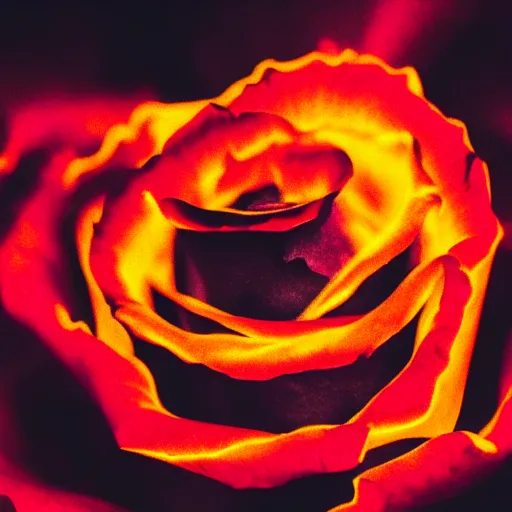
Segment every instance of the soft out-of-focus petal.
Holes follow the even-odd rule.
[[[115,123],[126,122],[133,108],[143,99],[147,99],[147,95],[140,95],[122,99],[97,95],[97,97],[82,98],[72,97],[68,99],[58,98],[48,98],[37,102],[11,108],[7,115],[7,122],[9,126],[8,138],[0,156],[0,172],[13,170],[16,166],[20,157],[35,148],[65,145],[72,147],[78,154],[82,151],[96,151],[106,133]]]
[[[403,62],[414,62],[421,64],[429,60],[434,52],[439,50],[456,32],[457,28],[470,18],[478,2],[471,0],[433,0],[426,2],[419,0],[377,0],[371,14],[369,22],[365,28],[360,44],[361,50],[381,57],[387,62],[394,65],[398,65]]]
[[[0,457],[0,508],[3,504],[2,495],[7,496],[17,512],[93,512],[129,512],[123,508],[99,500],[95,498],[77,494],[54,488],[27,474]]]

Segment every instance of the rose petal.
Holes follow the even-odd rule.
[[[4,509],[1,495],[7,496],[14,506],[13,511],[23,512],[27,511],[50,512],[99,512],[129,512],[120,507],[99,500],[95,498],[77,494],[54,488],[38,481],[33,477],[14,467],[0,457],[0,506],[2,510],[10,511],[9,507]]]
[[[231,329],[241,328],[252,337],[245,337],[232,334],[198,334],[187,332],[165,321],[151,309],[133,302],[121,303],[114,316],[144,340],[166,347],[185,361],[203,364],[233,377],[253,380],[268,379],[281,375],[314,369],[334,368],[352,363],[361,355],[369,355],[394,334],[403,328],[417,313],[423,305],[439,275],[444,262],[436,261],[431,264],[414,270],[389,298],[369,314],[340,326],[338,317],[308,322],[278,322],[233,318],[232,323],[227,314],[213,316],[215,320]],[[409,298],[408,308],[395,306],[403,304],[405,297]],[[288,325],[295,329],[288,329]]]
[[[391,461],[366,471],[355,479],[356,494],[352,502],[332,508],[330,512],[353,511],[383,512],[387,510],[406,510],[435,502],[468,488],[471,483],[497,467],[496,454],[496,445],[472,433],[460,431],[443,435],[429,441],[412,451]]]

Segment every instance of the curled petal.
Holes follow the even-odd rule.
[[[401,511],[432,503],[451,496],[468,488],[471,483],[498,466],[496,458],[497,449],[493,443],[469,432],[460,431],[443,435],[428,441],[411,452],[367,471],[358,476],[355,481],[355,498],[349,503],[333,508],[330,512],[355,511],[382,512],[390,510]]]
[[[353,363],[359,356],[369,356],[382,344],[399,331],[415,316],[423,305],[437,280],[445,262],[440,260],[415,269],[399,286],[391,296],[373,311],[355,320],[339,325],[339,319],[333,318],[320,321],[301,322],[296,328],[294,335],[286,331],[288,323],[279,324],[257,320],[247,321],[243,327],[251,337],[228,334],[214,334],[204,335],[187,332],[168,323],[150,309],[135,303],[124,303],[117,309],[115,316],[120,322],[126,325],[138,336],[152,343],[163,346],[188,362],[201,363],[236,378],[254,380],[269,379],[280,375],[315,369],[333,368]],[[241,319],[212,317],[230,328],[237,328],[241,323]],[[403,304],[406,296],[409,300],[407,308],[397,307]]]

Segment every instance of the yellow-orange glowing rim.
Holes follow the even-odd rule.
[[[48,164],[40,187],[25,207],[2,250],[0,286],[6,310],[33,329],[73,369],[98,400],[122,448],[172,463],[236,487],[271,487],[305,475],[348,470],[360,464],[368,450],[403,438],[434,438],[417,449],[357,476],[355,499],[335,509],[383,510],[387,507],[406,507],[461,477],[467,479],[509,456],[512,447],[511,364],[504,364],[500,405],[493,419],[480,433],[453,432],[460,409],[490,267],[503,232],[490,206],[490,184],[486,165],[475,155],[463,122],[445,117],[424,98],[420,81],[413,68],[393,69],[375,57],[346,50],[334,56],[315,52],[289,62],[264,61],[248,76],[214,99],[179,104],[143,103],[134,110],[128,122],[110,127],[98,152],[81,159],[71,152],[58,153]],[[342,366],[369,355],[420,313],[412,358],[402,371],[345,425],[311,425],[283,435],[204,423],[177,417],[161,405],[152,375],[135,355],[129,333],[166,348],[188,363],[200,363],[236,379],[264,380],[291,373]],[[332,193],[339,230],[354,252],[296,321],[264,321],[234,316],[177,290],[174,282],[173,245],[178,228],[203,231],[250,230],[284,231],[316,217],[322,199]],[[71,316],[70,291],[53,277],[64,269],[66,260],[59,242],[59,227],[67,200],[82,185],[84,176],[143,167],[154,155],[161,155],[152,167],[136,176],[119,199],[107,199],[100,189],[87,204],[77,224],[76,237],[79,258],[91,298],[95,320],[94,328]],[[323,318],[324,314],[346,301],[367,277],[415,243],[415,267],[387,300],[362,317]],[[234,334],[194,334],[170,324],[156,314],[150,297],[153,288],[183,307],[229,328]],[[290,206],[289,211],[243,212],[231,207],[237,196],[272,181]],[[190,216],[181,206],[183,202],[197,209],[243,219],[243,224],[212,226]],[[305,176],[288,157],[312,149],[314,171]],[[0,168],[14,169],[20,146],[15,140],[0,157]],[[337,157],[342,152],[350,158],[350,169]]]

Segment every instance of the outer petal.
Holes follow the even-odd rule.
[[[355,481],[356,494],[352,502],[333,508],[332,512],[351,510],[374,512],[408,510],[412,508],[437,502],[451,497],[465,490],[496,469],[506,460],[512,456],[512,439],[510,435],[512,427],[512,391],[505,397],[491,423],[478,435],[470,432],[460,431],[446,434],[428,441],[423,445],[405,455],[362,473]]]
[[[96,499],[52,488],[19,470],[0,458],[0,506],[2,505],[1,496],[7,496],[14,505],[17,512],[30,512],[34,511],[43,512],[126,512],[126,510],[114,505],[106,503]]]

